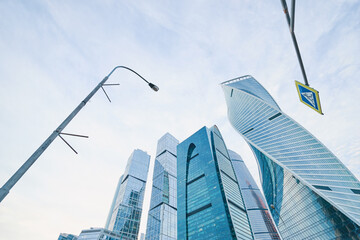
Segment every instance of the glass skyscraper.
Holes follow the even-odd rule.
[[[58,240],[76,240],[78,239],[77,236],[70,234],[64,233],[60,233],[59,238],[58,236]]]
[[[82,231],[79,236],[76,240],[119,240],[124,239],[122,235],[123,234],[118,234],[103,228],[92,228],[90,229],[82,230]]]
[[[111,221],[112,214],[114,211],[115,206],[118,194],[119,194],[120,187],[123,179],[123,175],[122,175],[119,180],[117,186],[114,196],[111,207],[110,208],[108,216],[106,221],[105,228],[105,229],[109,229],[110,219]]]
[[[178,225],[178,240],[193,239],[253,239],[249,221],[239,187],[226,146],[217,127],[214,126],[210,129],[204,127],[178,145],[177,152],[177,173],[178,181],[177,185],[178,195],[177,209]]]
[[[176,157],[178,140],[167,132],[164,136],[159,139],[157,147],[153,178],[153,182],[150,206],[147,223],[146,240],[177,240],[177,182]]]
[[[228,117],[232,125],[244,138],[250,146],[258,162],[262,185],[266,200],[283,239],[359,239],[360,233],[359,227],[360,221],[360,183],[348,169],[343,165],[341,161],[310,133],[283,112],[267,91],[251,76],[245,76],[222,83],[223,88],[228,108]]]
[[[234,170],[236,176],[238,181],[241,193],[243,197],[245,208],[247,212],[254,238],[255,239],[260,239],[277,240],[281,239],[263,196],[254,180],[242,159],[238,154],[233,151],[228,150],[229,154]]]
[[[144,194],[150,159],[150,155],[143,151],[138,149],[135,149],[128,160],[124,174],[120,179],[111,209],[110,215],[108,219],[110,219],[107,224],[108,229],[116,233],[122,237],[119,239],[129,240],[133,240],[137,239],[139,230]]]

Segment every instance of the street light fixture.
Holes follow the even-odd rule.
[[[86,136],[66,133],[62,133],[63,130],[77,114],[86,104],[101,87],[106,95],[110,102],[110,100],[105,91],[103,87],[108,79],[116,69],[121,68],[127,69],[135,74],[147,83],[151,89],[158,92],[159,88],[156,85],[148,81],[139,74],[133,70],[125,66],[116,66],[89,94],[70,114],[59,126],[30,157],[0,189],[0,202],[5,198],[11,189],[25,173],[39,157],[55,139],[55,138],[59,136],[75,153],[77,153],[61,136],[60,134],[81,137],[88,137]],[[113,85],[112,83],[107,85]]]

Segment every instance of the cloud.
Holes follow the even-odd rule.
[[[160,91],[155,93],[133,74],[121,69],[114,73],[108,81],[122,84],[107,90],[113,102],[109,103],[102,92],[97,93],[65,130],[69,132],[89,135],[90,139],[66,138],[80,152],[77,156],[58,138],[24,176],[0,205],[0,238],[27,239],[45,239],[56,238],[60,232],[78,233],[84,228],[102,226],[105,222],[119,176],[123,172],[127,159],[134,148],[140,148],[154,156],[157,140],[168,131],[181,141],[188,137],[203,126],[218,125],[228,147],[241,155],[252,173],[257,176],[257,164],[249,148],[228,122],[224,97],[219,82],[250,73],[268,90],[283,110],[316,136],[337,155],[356,176],[360,176],[360,169],[356,162],[359,157],[360,143],[357,139],[359,130],[359,89],[356,78],[359,74],[359,3],[331,1],[325,3],[303,2],[297,4],[296,32],[311,86],[319,90],[325,115],[321,116],[299,103],[293,81],[302,79],[280,2],[229,1],[225,4],[219,1],[186,2],[150,1],[145,2],[91,1],[85,4],[73,1],[49,2],[39,0],[30,2],[4,1],[0,2],[0,13],[4,21],[0,21],[0,79],[2,86],[0,90],[0,130],[2,134],[0,148],[0,181],[5,182],[11,175],[114,66],[119,65],[129,66],[160,87]],[[146,196],[149,202],[154,157],[152,157]],[[147,217],[148,205],[143,210],[143,217]],[[145,221],[142,221],[141,232],[145,231]]]

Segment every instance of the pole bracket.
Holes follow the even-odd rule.
[[[79,153],[60,135],[74,136],[75,137],[89,138],[89,136],[81,135],[77,134],[73,134],[69,133],[58,132],[58,136],[63,140],[65,144],[77,154]]]
[[[101,88],[106,96],[109,102],[111,103],[111,100],[108,95],[104,88],[104,86],[116,86],[121,84],[117,83],[111,83],[107,84],[105,83],[103,84],[102,84]]]

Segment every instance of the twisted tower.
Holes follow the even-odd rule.
[[[244,138],[251,148],[258,162],[262,186],[267,202],[281,234],[284,239],[360,239],[360,183],[338,158],[308,131],[284,113],[266,90],[252,76],[244,76],[221,83],[224,92],[228,108],[228,117],[232,125]]]

